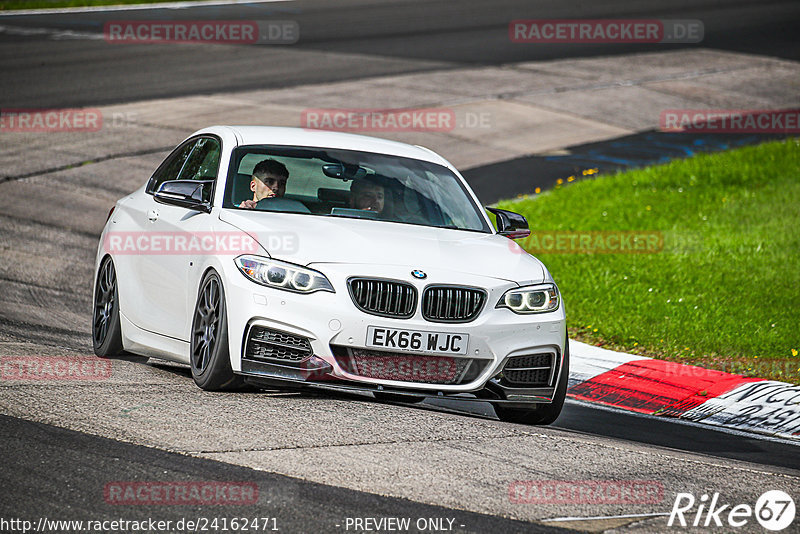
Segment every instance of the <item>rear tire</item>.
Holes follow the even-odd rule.
[[[219,275],[211,270],[203,279],[201,283],[192,323],[190,350],[190,360],[192,376],[197,386],[206,391],[227,391],[240,389],[244,384],[243,378],[233,374],[230,362],[228,342],[228,330],[224,290]]]
[[[116,273],[113,261],[110,256],[106,256],[100,264],[95,285],[92,328],[93,348],[96,355],[102,358],[107,358],[115,356],[123,352],[120,318],[119,302]]]
[[[538,404],[531,408],[522,408],[510,407],[500,404],[494,405],[495,413],[501,421],[532,425],[547,425],[553,423],[561,413],[565,399],[568,381],[569,371],[569,346],[567,340],[565,344],[564,359],[564,363],[552,402],[548,404]]]

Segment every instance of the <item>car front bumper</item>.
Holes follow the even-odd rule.
[[[506,280],[464,273],[427,271],[427,278],[423,280],[412,279],[408,266],[318,264],[310,266],[326,274],[336,291],[299,294],[262,286],[249,280],[234,267],[229,273],[226,289],[231,365],[234,372],[263,382],[304,384],[335,389],[370,391],[391,391],[435,396],[468,393],[501,401],[518,402],[550,402],[564,367],[566,328],[563,304],[553,312],[521,316],[507,309],[494,307],[505,292],[519,285]],[[354,275],[403,281],[414,284],[420,296],[427,285],[456,283],[486,290],[487,299],[479,315],[473,321],[462,323],[431,322],[422,317],[418,303],[416,313],[409,319],[389,318],[365,313],[356,307],[347,288],[347,279]],[[465,354],[424,354],[413,351],[381,351],[367,347],[368,328],[375,327],[469,336]],[[301,362],[244,358],[248,334],[255,326],[307,339],[313,356]],[[503,368],[512,357],[551,354],[553,369],[547,384],[534,387],[520,387],[503,378]],[[411,362],[419,372],[391,377],[362,376],[343,363],[343,354],[360,353],[387,357],[386,361]],[[436,374],[436,370],[453,366],[463,369],[468,359],[473,370],[464,381],[442,380],[424,374],[426,369]]]

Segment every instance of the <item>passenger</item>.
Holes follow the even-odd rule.
[[[383,214],[386,204],[386,194],[384,186],[374,180],[363,178],[354,180],[350,188],[350,207],[356,209],[374,211],[379,214]]]
[[[250,184],[250,189],[253,193],[253,198],[242,201],[238,207],[251,209],[255,208],[258,202],[264,198],[283,197],[285,193],[286,185],[289,175],[289,171],[283,163],[273,159],[267,159],[260,162],[254,167]]]

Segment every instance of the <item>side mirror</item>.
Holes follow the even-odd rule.
[[[160,202],[167,204],[175,205],[199,211],[207,212],[211,212],[210,193],[214,182],[210,180],[174,180],[163,182],[154,194],[155,199]]]
[[[502,235],[511,239],[517,239],[526,237],[530,235],[529,225],[525,217],[517,213],[496,208],[487,207],[485,208],[496,216],[497,230],[499,235]]]

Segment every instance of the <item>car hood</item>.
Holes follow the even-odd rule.
[[[221,210],[220,219],[253,237],[271,257],[302,265],[327,263],[395,265],[424,270],[444,269],[513,281],[522,285],[540,283],[550,279],[549,274],[540,261],[523,251],[516,243],[500,235],[368,220],[270,212],[246,212],[242,210]]]

